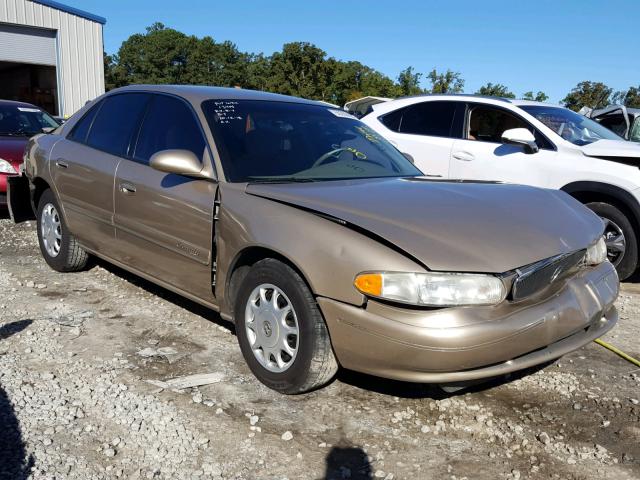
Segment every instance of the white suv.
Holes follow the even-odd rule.
[[[442,178],[484,180],[494,180],[563,190],[585,204],[604,219],[609,258],[616,267],[621,279],[626,279],[637,269],[640,232],[640,144],[626,141],[601,125],[566,108],[538,102],[466,95],[430,95],[405,98],[377,104],[362,120],[412,159],[427,176]]]

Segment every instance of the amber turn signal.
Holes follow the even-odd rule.
[[[354,281],[354,285],[361,293],[374,296],[382,296],[383,279],[382,274],[378,273],[365,273],[357,276]]]

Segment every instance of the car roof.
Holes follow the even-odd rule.
[[[509,104],[515,107],[532,106],[542,106],[564,108],[563,106],[537,101],[513,99],[500,97],[471,94],[424,94],[422,95],[410,96],[398,98],[390,101],[376,104],[372,108],[377,114],[390,112],[402,107],[418,103],[422,100],[427,101],[447,100],[452,101],[473,101],[479,103],[493,104],[494,105]]]
[[[259,91],[236,88],[232,88],[208,86],[186,85],[132,85],[115,89],[110,91],[108,95],[120,92],[144,91],[173,94],[182,97],[195,104],[199,104],[206,100],[257,100],[279,102],[297,103],[328,107],[326,103],[290,96]]]
[[[36,108],[40,108],[30,103],[29,103],[18,101],[0,99],[0,106],[10,106],[21,107]]]

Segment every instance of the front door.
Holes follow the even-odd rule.
[[[463,138],[455,141],[452,148],[450,177],[471,180],[492,180],[546,187],[549,183],[549,173],[552,169],[557,153],[551,143],[522,118],[504,109],[485,104],[469,104]],[[533,132],[540,150],[536,153],[530,154],[525,152],[523,147],[503,143],[501,138],[504,131],[515,128],[526,128]]]
[[[183,149],[191,151],[204,162],[210,161],[205,139],[197,119],[190,106],[183,100],[172,96],[155,94],[142,123],[133,155],[118,165],[115,183],[115,224],[119,250],[118,257],[126,264],[161,281],[190,294],[209,301],[213,298],[211,283],[212,269],[213,212],[217,186],[215,182],[157,171],[149,166],[149,159],[155,152],[171,149]]]
[[[131,93],[110,96],[91,108],[78,122],[68,136],[56,143],[52,150],[50,167],[57,195],[61,203],[67,224],[70,230],[86,247],[95,252],[110,255],[114,246],[115,232],[113,221],[114,208],[113,193],[115,172],[119,163],[127,153],[133,132],[137,129],[141,115],[149,98],[146,94]]]

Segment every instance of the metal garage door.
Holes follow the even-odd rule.
[[[4,24],[0,24],[0,61],[25,63],[56,66],[56,31],[49,30]]]

